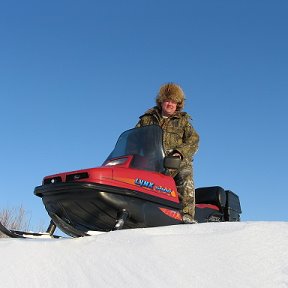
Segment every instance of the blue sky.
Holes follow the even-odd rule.
[[[40,184],[45,175],[100,165],[112,149],[120,133],[134,126],[142,112],[154,105],[158,87],[169,80],[183,86],[187,98],[185,109],[193,118],[193,125],[200,135],[200,147],[194,162],[196,187],[218,185],[236,192],[240,197],[243,212],[241,220],[274,221],[287,221],[287,155],[288,139],[287,135],[288,81],[288,1],[269,1],[194,0],[96,1],[1,1],[0,8],[0,84],[1,109],[0,118],[1,131],[0,152],[2,181],[0,208],[23,205],[29,213],[32,223],[40,220],[48,223],[48,217],[40,199],[33,195],[34,187]]]

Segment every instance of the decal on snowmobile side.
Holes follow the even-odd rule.
[[[137,178],[138,179],[135,179],[134,183],[139,186],[141,187],[145,187],[149,189],[153,189],[154,185],[154,184],[155,183],[151,182]]]
[[[139,186],[142,187],[143,187],[154,190],[161,192],[167,193],[171,194],[173,191],[174,190],[164,187],[155,185],[153,182],[151,182],[137,178],[138,179],[135,179],[134,183]]]
[[[117,181],[142,188],[142,189],[147,191],[151,191],[152,194],[157,193],[158,196],[163,195],[164,197],[168,197],[171,199],[170,197],[175,198],[175,202],[177,199],[177,203],[178,201],[177,193],[175,192],[176,186],[172,188],[162,185],[159,185],[154,182],[142,179],[143,178],[137,178],[139,177],[133,179],[126,177],[113,176],[113,179]],[[166,185],[171,185],[171,183],[167,181]],[[128,175],[128,167],[126,171]],[[116,173],[118,172],[114,173],[117,174],[120,172]],[[130,172],[132,171],[131,169]]]

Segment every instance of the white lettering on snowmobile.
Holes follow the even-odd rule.
[[[172,192],[171,189],[168,189],[161,186],[156,186],[155,189],[166,193],[171,193]]]

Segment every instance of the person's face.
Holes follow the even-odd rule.
[[[164,116],[168,116],[166,117],[172,116],[175,112],[177,107],[177,103],[171,100],[167,100],[169,99],[165,100],[164,100],[161,105],[162,111],[162,115]]]

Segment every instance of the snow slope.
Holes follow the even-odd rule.
[[[142,229],[116,231],[83,238],[71,239],[34,239],[28,240],[0,238],[0,264],[1,288],[63,287],[118,287],[132,288],[145,287],[154,288],[181,287],[250,287],[288,287],[288,222],[241,222],[239,223],[215,223],[191,225],[183,225]]]

